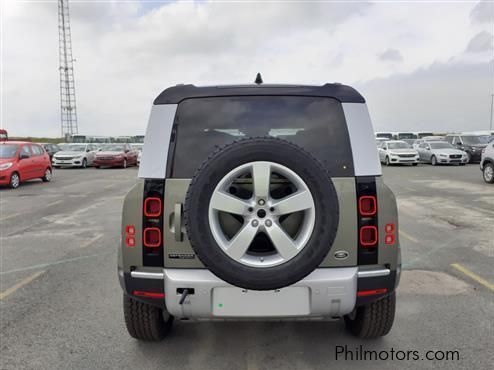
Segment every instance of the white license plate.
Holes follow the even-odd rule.
[[[306,316],[310,314],[310,295],[308,287],[289,287],[274,291],[254,291],[231,287],[218,287],[213,290],[213,315],[219,317],[257,317]]]

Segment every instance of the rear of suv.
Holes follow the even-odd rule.
[[[401,267],[396,200],[392,192],[383,182],[372,126],[364,98],[352,88],[341,84],[326,84],[321,86],[255,85],[201,87],[182,85],[166,89],[154,101],[146,134],[138,182],[124,199],[118,265],[119,279],[124,292],[124,310],[126,326],[131,336],[145,340],[160,340],[171,330],[173,319],[289,319],[344,318],[348,330],[356,336],[369,338],[387,335],[393,323],[395,310],[395,290],[398,285]]]

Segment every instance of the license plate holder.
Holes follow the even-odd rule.
[[[273,291],[256,291],[233,287],[218,287],[213,289],[212,310],[213,316],[220,317],[275,317],[306,316],[310,314],[310,292],[308,287],[289,287]]]

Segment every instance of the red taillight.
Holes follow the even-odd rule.
[[[395,243],[395,238],[394,234],[387,234],[385,237],[385,243],[389,245]]]
[[[135,232],[136,232],[135,227],[134,225],[126,225],[125,230],[125,243],[127,247],[133,247],[136,245]]]
[[[370,290],[362,291],[358,291],[357,294],[358,297],[368,296],[372,295],[383,294],[387,292],[387,288],[383,288],[381,289]]]
[[[133,236],[127,236],[126,239],[126,246],[129,247],[134,247],[136,244],[135,237]]]
[[[395,224],[386,224],[385,227],[385,234],[386,232],[385,239],[385,243],[389,245],[391,245],[395,243]]]
[[[377,207],[376,204],[377,204],[375,196],[361,196],[359,199],[359,211],[360,215],[365,216],[371,216],[375,215],[377,211]]]
[[[161,215],[161,211],[162,207],[160,198],[152,197],[150,197],[145,199],[144,204],[144,215],[147,217],[158,217]]]
[[[369,246],[373,246],[377,244],[378,238],[377,226],[362,226],[360,230],[360,244],[365,247]]]
[[[164,298],[165,296],[165,294],[164,293],[154,292],[140,291],[134,290],[133,293],[133,295],[147,298]]]
[[[144,230],[143,241],[145,246],[148,247],[159,247],[161,243],[161,231],[159,228],[153,227],[149,227],[151,228],[145,228]]]

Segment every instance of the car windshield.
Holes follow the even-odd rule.
[[[394,142],[386,144],[388,145],[388,149],[406,149],[410,148],[410,144],[409,146],[406,142]]]
[[[455,148],[452,145],[446,142],[439,142],[437,143],[429,143],[432,149],[450,149]]]
[[[18,145],[7,144],[5,145],[0,145],[0,158],[4,159],[7,158],[13,158],[15,155],[18,149]]]
[[[79,145],[67,144],[63,144],[65,145],[61,145],[60,147],[62,151],[71,151],[82,152],[86,150],[86,145]]]
[[[466,144],[471,145],[488,144],[489,142],[490,136],[486,135],[481,135],[483,136],[462,136],[463,143]]]
[[[107,151],[122,152],[124,151],[124,146],[120,145],[105,145],[101,147],[102,152],[103,151]]]

